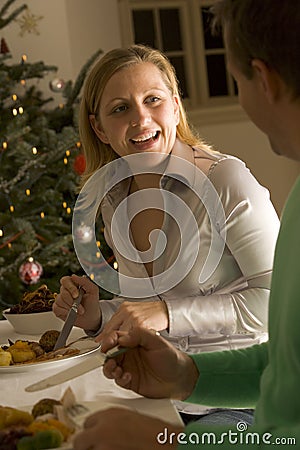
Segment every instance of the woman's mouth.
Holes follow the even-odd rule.
[[[140,145],[151,142],[151,141],[155,142],[159,138],[160,132],[158,131],[154,131],[156,132],[149,132],[134,139],[130,139],[131,142],[136,145]]]

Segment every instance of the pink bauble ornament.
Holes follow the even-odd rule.
[[[19,275],[22,282],[29,285],[34,284],[36,284],[39,280],[43,272],[43,270],[42,265],[38,262],[33,260],[33,258],[29,258],[29,260],[21,264],[20,268],[19,269]]]

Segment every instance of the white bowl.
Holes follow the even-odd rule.
[[[46,331],[51,330],[56,330],[60,331],[64,323],[61,319],[57,318],[52,311],[23,314],[10,313],[8,308],[2,312],[4,317],[8,320],[13,327],[16,332],[21,334],[34,335],[42,334]]]

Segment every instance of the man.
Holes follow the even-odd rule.
[[[158,449],[163,445],[164,449],[187,448],[210,448],[214,445],[221,445],[222,449],[237,448],[266,448],[270,445],[292,445],[300,449],[300,326],[300,178],[298,178],[285,207],[275,254],[270,300],[269,325],[269,342],[240,350],[198,354],[191,357],[179,352],[153,332],[137,329],[128,334],[114,332],[101,344],[104,351],[118,343],[131,349],[116,360],[107,362],[103,372],[110,378],[114,378],[119,385],[149,397],[168,397],[187,400],[213,406],[240,407],[256,406],[255,425],[247,430],[245,424],[241,423],[234,429],[200,425],[195,422],[185,428],[171,426],[158,420],[120,409],[107,410],[89,418],[82,433],[75,439],[75,449]],[[228,58],[228,67],[238,85],[240,103],[257,126],[268,135],[273,150],[277,153],[300,161],[300,1],[294,0],[222,0],[214,8],[215,24],[223,24]]]

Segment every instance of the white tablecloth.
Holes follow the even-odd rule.
[[[43,370],[31,371],[22,373],[18,372],[1,372],[0,366],[0,404],[4,406],[23,407],[32,405],[42,398],[51,398],[60,399],[67,388],[70,386],[79,402],[93,402],[93,410],[97,404],[100,410],[104,405],[115,404],[124,405],[138,410],[146,414],[149,414],[169,421],[173,423],[180,424],[181,420],[171,401],[166,399],[158,400],[146,399],[130,391],[120,388],[111,380],[104,377],[101,367],[65,383],[58,386],[52,387],[45,390],[33,393],[25,392],[25,387],[53,374],[60,370],[64,370],[64,366],[56,367],[55,364],[50,363],[48,367],[45,363]],[[3,319],[0,323],[0,345],[7,344],[9,338],[13,341],[18,339],[38,341],[39,336],[21,336],[15,333],[9,322]],[[84,334],[81,329],[74,327],[69,338],[69,341],[76,339]]]

